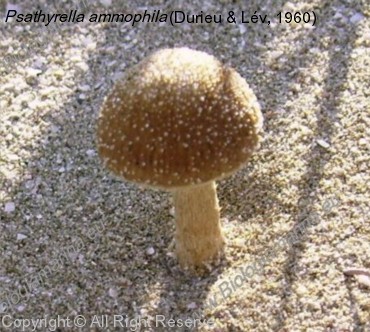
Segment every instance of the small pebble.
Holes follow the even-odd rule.
[[[357,278],[358,282],[362,285],[366,286],[366,287],[370,288],[370,277],[365,275],[358,275]]]
[[[245,239],[237,238],[232,242],[232,245],[235,247],[241,248],[246,247],[246,241]]]
[[[247,30],[244,24],[242,24],[238,25],[238,26],[240,33],[240,34],[244,34]]]
[[[107,7],[112,5],[112,1],[110,0],[102,0],[98,1],[104,6]]]
[[[364,19],[364,16],[360,13],[355,13],[352,17],[351,15],[350,21],[352,24],[356,24],[360,22]]]
[[[83,92],[87,92],[91,90],[91,87],[88,85],[80,85],[79,88],[79,90]]]
[[[58,69],[53,72],[55,73],[53,73],[56,78],[63,78],[65,75],[65,71],[62,69]]]
[[[21,305],[17,306],[17,311],[19,312],[23,312],[25,310],[26,306],[24,305]]]
[[[25,74],[26,72],[26,77],[30,78],[34,78],[35,77],[41,73],[42,73],[42,71],[38,69],[30,68],[31,67],[27,68],[26,67]]]
[[[196,309],[198,307],[196,303],[194,302],[192,302],[188,304],[187,307],[189,309]]]
[[[148,255],[152,255],[156,252],[155,251],[153,247],[149,247],[146,252]]]
[[[91,149],[90,149],[86,151],[86,155],[90,157],[97,155],[96,154],[95,150]]]
[[[117,294],[118,295],[116,290],[112,288],[110,288],[108,292],[109,296],[113,298],[117,298]]]
[[[17,241],[21,241],[27,238],[27,236],[23,234],[19,233],[17,235]]]
[[[274,51],[270,52],[270,55],[271,59],[277,60],[275,59],[277,59],[283,55],[283,52],[281,51]]]
[[[326,149],[328,149],[330,146],[330,144],[325,141],[321,139],[318,139],[317,142],[318,145]]]
[[[15,203],[13,202],[7,202],[5,205],[4,211],[8,213],[14,212],[15,210]]]
[[[82,93],[83,94],[79,94],[78,99],[81,100],[81,101],[86,99],[86,95]]]
[[[365,138],[361,138],[359,141],[359,145],[362,146],[364,146],[368,145],[366,139]]]
[[[9,160],[12,161],[16,161],[20,159],[18,155],[14,154],[9,154],[8,157]]]

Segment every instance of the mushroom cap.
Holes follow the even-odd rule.
[[[99,154],[108,168],[117,175],[131,181],[153,187],[168,189],[204,183],[220,178],[232,173],[244,165],[259,143],[263,119],[256,97],[243,78],[233,69],[222,64],[214,57],[205,53],[185,48],[175,48],[157,51],[143,60],[126,73],[124,77],[117,82],[103,103],[98,121],[97,137]]]

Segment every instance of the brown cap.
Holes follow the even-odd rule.
[[[221,64],[218,60],[206,53],[185,48],[159,50],[146,58],[126,73],[124,77],[116,83],[113,89],[104,101],[98,121],[98,150],[107,167],[117,175],[134,182],[167,189],[202,183],[220,178],[235,171],[245,163],[258,144],[262,123],[262,115],[256,98],[244,79],[234,70]]]

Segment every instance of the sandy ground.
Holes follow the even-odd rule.
[[[370,84],[370,7],[367,1],[224,1],[188,2],[155,0],[141,2],[139,6],[128,0],[119,10],[132,12],[145,7],[167,11],[181,9],[193,12],[222,13],[227,17],[228,11],[267,14],[272,17],[272,24],[184,24],[173,27],[167,24],[139,24],[133,28],[127,24],[105,23],[95,24],[87,23],[56,25],[49,31],[42,31],[41,24],[1,23],[0,53],[0,134],[0,310],[14,319],[26,319],[85,316],[88,321],[96,315],[120,315],[131,320],[132,331],[136,319],[141,318],[141,331],[181,331],[185,328],[155,327],[156,314],[175,319],[203,316],[216,324],[212,328],[205,324],[189,330],[243,331],[370,331],[370,282],[365,273],[345,275],[349,268],[370,269],[370,229],[369,225],[370,185]],[[234,176],[220,182],[218,188],[224,228],[228,241],[225,259],[208,276],[196,277],[178,268],[170,246],[175,225],[168,193],[142,189],[111,176],[100,164],[95,147],[95,124],[100,105],[114,82],[125,70],[157,48],[186,46],[210,53],[238,70],[254,90],[261,104],[265,120],[263,144],[248,165]],[[315,25],[276,23],[278,11],[315,11],[318,20]],[[47,7],[44,1],[23,1],[20,6],[26,12]],[[84,327],[80,331],[114,331],[111,320],[108,328]],[[72,3],[60,2],[60,8],[71,9]],[[90,13],[98,10],[89,5],[81,10]],[[60,327],[59,331],[76,331],[80,329]],[[5,13],[6,2],[1,2],[0,10]]]

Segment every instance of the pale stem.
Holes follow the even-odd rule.
[[[201,266],[212,261],[221,254],[225,242],[222,232],[220,222],[220,208],[219,208],[215,182],[213,181],[208,183],[196,186],[176,190],[173,194],[175,210],[176,226],[175,240],[176,242],[176,253],[181,266],[191,268]]]

